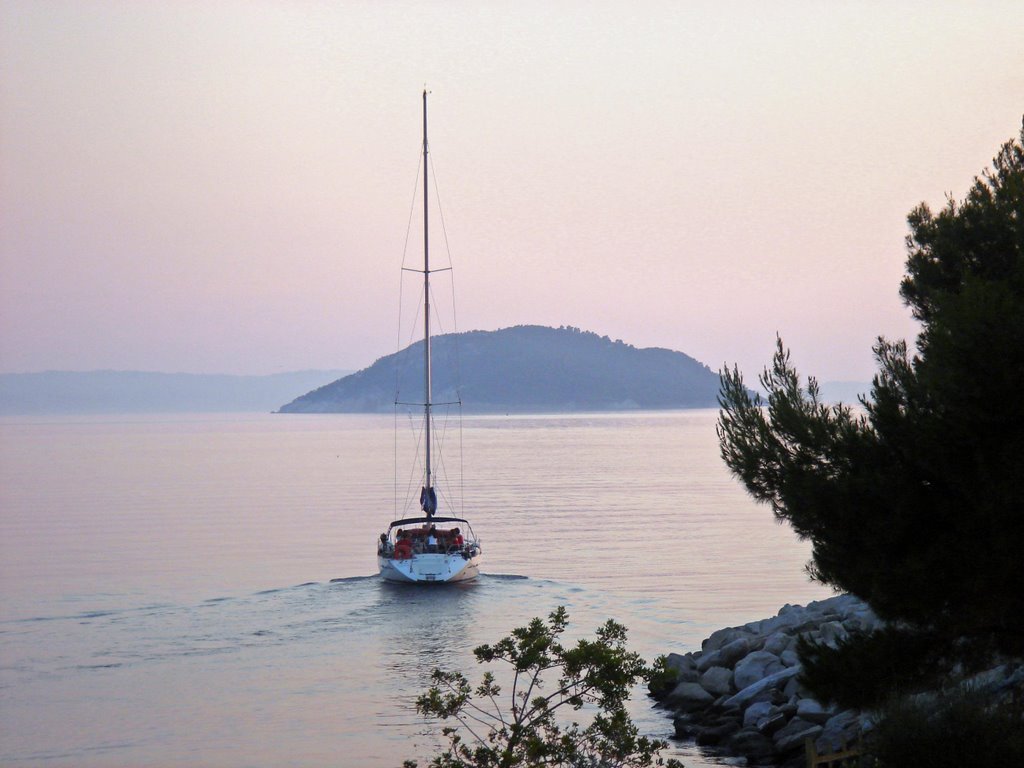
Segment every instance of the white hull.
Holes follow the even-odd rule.
[[[420,553],[406,559],[397,559],[378,555],[378,566],[381,575],[386,581],[404,583],[451,583],[472,580],[479,575],[481,556],[478,552],[467,560],[461,553],[446,554],[442,553]]]

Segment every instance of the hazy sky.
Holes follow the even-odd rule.
[[[421,89],[430,88],[431,149],[454,267],[459,330],[494,329],[518,324],[573,325],[634,344],[679,349],[716,368],[735,361],[751,377],[770,359],[777,331],[792,349],[797,368],[825,380],[871,378],[875,337],[911,337],[917,332],[897,294],[905,257],[906,213],[921,200],[940,208],[949,192],[959,199],[1005,141],[1018,134],[1024,112],[1024,2],[1008,2],[481,2],[88,2],[0,2],[0,371],[100,368],[261,374],[303,368],[360,368],[397,348],[400,271],[420,152]]]

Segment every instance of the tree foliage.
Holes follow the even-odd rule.
[[[479,663],[499,662],[507,666],[512,681],[507,696],[491,671],[485,672],[475,689],[461,672],[434,670],[432,687],[416,701],[417,710],[425,715],[458,724],[442,729],[447,745],[429,764],[435,768],[511,768],[515,766],[564,766],[568,768],[607,768],[660,765],[683,767],[675,760],[664,761],[657,756],[667,743],[640,736],[624,707],[634,683],[648,678],[653,671],[637,654],[626,650],[626,628],[611,619],[598,629],[594,640],[580,640],[569,648],[559,641],[569,622],[565,609],[560,607],[544,621],[538,617],[495,644],[477,647],[473,652]],[[591,722],[585,726],[559,716],[568,712],[592,715]],[[416,764],[407,760],[407,768]]]
[[[878,369],[862,415],[848,407],[824,405],[813,377],[804,385],[780,339],[771,366],[760,376],[768,402],[748,392],[737,367],[723,373],[718,430],[723,460],[757,500],[770,505],[775,515],[812,543],[811,575],[824,583],[862,597],[883,617],[906,627],[917,643],[926,636],[933,644],[930,654],[949,663],[995,651],[1024,654],[1024,331],[1024,129],[1020,141],[1009,141],[959,204],[951,198],[937,215],[922,203],[909,214],[908,257],[900,294],[922,326],[913,355],[904,342],[879,339],[874,348]]]
[[[883,709],[881,721],[870,741],[870,752],[878,768],[901,768],[905,766],[926,766],[930,768],[962,768],[966,766],[1024,766],[1024,723],[1018,710],[1008,703],[995,703],[983,692],[967,689],[948,691],[937,697],[906,698],[888,702]]]

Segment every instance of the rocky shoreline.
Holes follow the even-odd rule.
[[[841,710],[815,700],[799,681],[801,666],[796,650],[798,639],[802,637],[834,647],[852,632],[871,632],[882,624],[865,602],[847,594],[801,606],[787,605],[774,617],[716,631],[702,643],[701,651],[668,655],[668,667],[676,673],[674,683],[652,687],[651,694],[665,708],[674,712],[675,736],[735,757],[730,763],[738,765],[805,766],[805,740],[812,739],[819,753],[831,753],[855,742],[875,725],[871,714],[849,709]],[[975,677],[973,682],[1000,682],[1024,677],[1024,667],[1014,670],[1004,665]]]

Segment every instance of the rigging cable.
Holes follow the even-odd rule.
[[[402,334],[401,318],[404,294],[404,274],[412,223],[416,206],[418,186],[421,168],[426,173],[426,169],[422,167],[422,156],[418,154],[418,160],[413,192],[407,224],[407,228],[404,241],[400,273],[398,317],[397,328],[397,343],[396,350],[401,350]],[[395,374],[395,401],[399,401],[399,361],[396,357]]]
[[[395,519],[399,518],[399,496],[398,445],[400,385],[399,387],[402,359],[402,325],[401,320],[404,297],[404,271],[408,253],[408,248],[412,223],[416,206],[421,171],[426,172],[423,163],[422,153],[417,152],[417,166],[406,231],[403,246],[401,266],[399,274],[399,288],[398,319],[396,325],[397,337],[396,350],[400,353],[395,356],[394,375],[394,503]],[[408,488],[405,499],[408,505]]]

